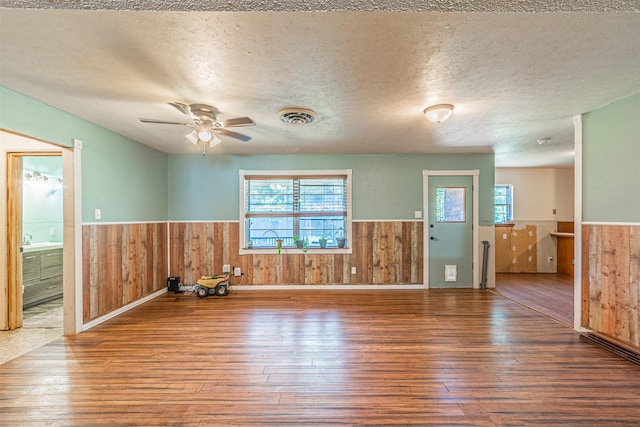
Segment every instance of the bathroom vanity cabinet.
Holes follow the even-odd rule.
[[[62,296],[62,244],[37,244],[32,247],[27,246],[23,247],[23,307],[27,308]]]

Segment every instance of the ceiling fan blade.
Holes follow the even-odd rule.
[[[252,139],[250,138],[252,137],[222,128],[217,128],[213,130],[219,134],[239,139],[246,142]]]
[[[253,126],[256,124],[251,118],[247,117],[239,117],[237,118],[233,118],[222,121],[222,126],[223,128],[230,127],[249,126]]]
[[[192,123],[174,122],[151,119],[141,118],[139,120],[144,123],[164,124],[177,125],[192,126],[193,124]]]
[[[169,102],[169,106],[170,105],[174,107],[184,114],[186,115],[190,115],[190,106],[179,102]]]

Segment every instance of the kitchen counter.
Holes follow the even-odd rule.
[[[63,247],[63,243],[61,242],[56,243],[52,242],[46,242],[42,243],[35,243],[27,245],[23,245],[22,248],[23,253],[25,253],[37,251],[41,251],[53,249],[58,249]]]

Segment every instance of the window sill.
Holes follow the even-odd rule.
[[[330,247],[324,248],[308,248],[305,252],[305,250],[292,247],[283,247],[280,251],[280,255],[286,255],[288,254],[293,255],[316,254],[352,254],[352,248],[349,247],[345,248]],[[278,248],[240,248],[239,253],[241,255],[247,255],[278,254]]]

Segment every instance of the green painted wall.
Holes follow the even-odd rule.
[[[74,138],[83,141],[82,156],[82,214],[83,222],[94,222],[94,208],[102,209],[102,222],[159,221],[167,219],[168,196],[167,191],[167,154],[143,145],[84,120],[0,86],[0,128],[15,132],[64,146],[71,146]]]
[[[61,145],[70,146],[73,138],[83,140],[82,159],[82,176],[83,222],[113,222],[179,220],[237,220],[239,216],[239,169],[353,169],[353,217],[357,220],[414,220],[414,211],[422,209],[422,171],[426,169],[480,169],[480,225],[493,225],[494,156],[490,154],[475,155],[320,155],[226,156],[168,155],[133,141],[86,121],[7,89],[0,87],[0,127]],[[93,219],[96,207],[102,210],[102,220]]]
[[[480,169],[480,225],[493,225],[494,154],[472,155],[281,155],[259,156],[169,155],[169,220],[239,220],[239,170],[353,169],[353,220],[414,220],[414,211],[422,209],[422,171],[426,169],[442,170],[449,169]]]
[[[584,115],[583,122],[583,220],[599,222],[640,222],[640,93],[621,100]]]

